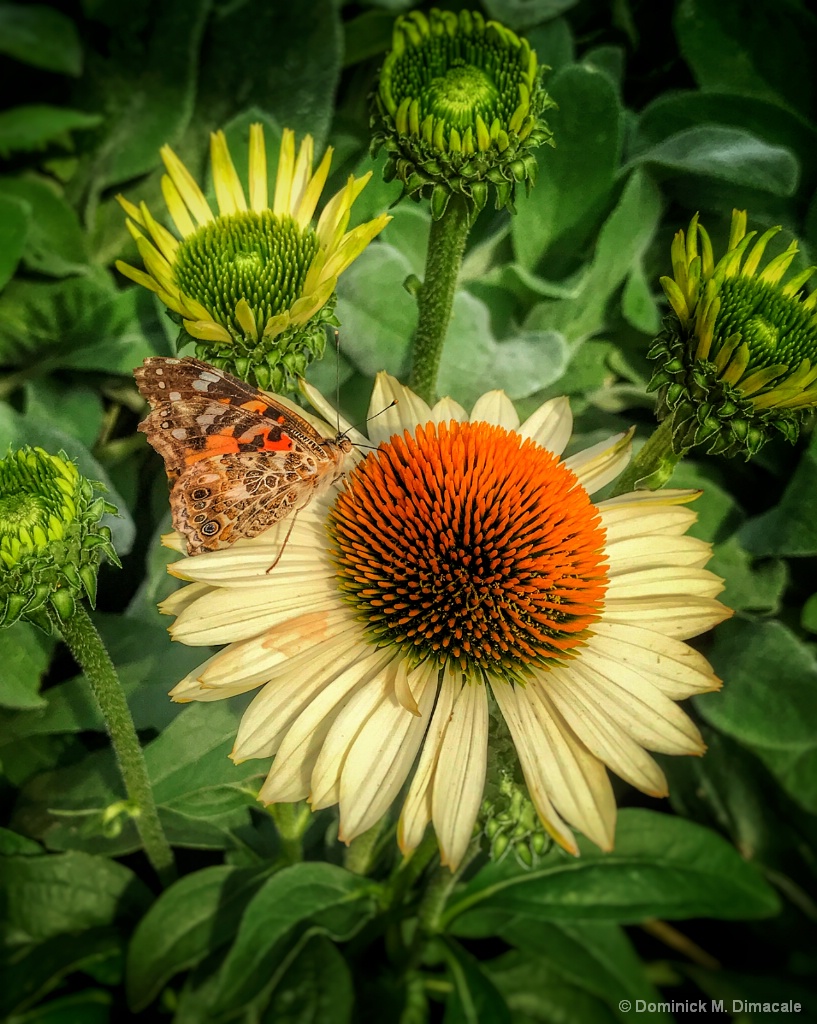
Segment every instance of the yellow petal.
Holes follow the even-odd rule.
[[[275,191],[273,203],[273,213],[280,217],[289,212],[295,159],[294,140],[294,132],[290,129],[285,129],[282,136],[277,171]]]
[[[186,167],[169,146],[163,146],[160,152],[166,168],[181,197],[195,220],[201,226],[214,220],[212,212],[200,188]]]
[[[163,175],[161,184],[163,194],[167,207],[179,233],[185,238],[194,233],[196,229],[195,225],[179,192],[169,175]]]
[[[158,248],[171,265],[174,263],[179,244],[178,240],[162,225],[153,218],[146,204],[142,202],[141,207],[142,213],[145,224]]]
[[[290,324],[290,314],[288,310],[282,313],[269,318],[263,330],[263,337],[269,340],[274,338],[281,334]]]
[[[349,213],[353,204],[371,177],[371,171],[356,180],[352,174],[348,178],[346,186],[333,196],[326,205],[320,216],[316,230],[317,234],[322,246],[331,251],[340,241],[348,223]]]
[[[331,296],[337,284],[337,277],[330,277],[322,282],[315,291],[298,299],[292,306],[289,311],[292,324],[299,325],[306,323],[318,310],[322,308]]]
[[[294,168],[289,208],[286,212],[294,217],[304,195],[312,173],[314,142],[311,135],[306,135],[302,141]]]
[[[242,187],[230,155],[225,136],[223,130],[211,134],[211,159],[213,178],[220,214],[224,216],[247,210],[246,201]]]
[[[184,320],[184,327],[191,336],[204,341],[232,343],[232,338],[225,328],[211,320],[205,321],[192,321]]]
[[[267,208],[268,198],[267,171],[267,162],[263,128],[262,124],[252,124],[250,128],[249,163],[249,185],[250,207],[254,212],[261,212]]]
[[[392,218],[390,215],[385,214],[356,228],[345,236],[340,245],[329,259],[324,272],[324,276],[339,276],[363,251],[370,242],[382,231]]]
[[[118,193],[115,197],[117,201],[129,217],[145,229],[146,225],[142,221],[142,216],[141,212],[137,206],[130,202],[123,196]]]
[[[254,341],[258,341],[258,330],[254,315],[246,299],[242,297],[235,306],[235,317],[244,332],[251,337]]]
[[[333,151],[333,147],[328,147],[318,168],[307,185],[294,216],[300,228],[304,228],[309,225],[319,200],[329,172]]]

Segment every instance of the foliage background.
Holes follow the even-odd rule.
[[[102,570],[96,620],[120,672],[142,736],[164,824],[178,851],[183,881],[161,899],[124,808],[119,777],[87,685],[62,647],[24,623],[0,633],[0,791],[7,828],[0,831],[0,896],[6,906],[0,1011],[15,1022],[92,1022],[124,1019],[130,1008],[181,1022],[229,1019],[272,1021],[423,1020],[600,1024],[631,1019],[621,999],[799,1000],[814,1021],[817,923],[815,843],[817,839],[817,436],[770,444],[752,464],[689,459],[675,473],[673,485],[705,487],[695,532],[714,543],[714,562],[736,616],[700,641],[726,687],[693,703],[711,749],[701,761],[663,759],[673,789],[670,803],[647,800],[622,785],[617,851],[572,862],[552,852],[529,874],[513,861],[482,868],[451,898],[443,936],[403,978],[388,938],[412,905],[385,910],[383,889],[344,870],[329,811],[318,815],[306,837],[306,863],[285,868],[272,820],[253,801],[263,765],[227,760],[242,702],[172,706],[164,693],[207,653],[169,644],[155,604],[171,588],[157,536],[168,528],[166,488],[158,458],[134,432],[142,409],[130,372],[146,355],[172,355],[175,330],[151,296],[112,272],[114,258],[138,261],[114,193],[161,208],[159,146],[169,141],[196,174],[205,175],[208,131],[224,126],[239,163],[249,123],[262,119],[273,149],[284,125],[336,147],[329,195],[354,171],[376,167],[354,215],[369,219],[396,199],[368,154],[367,95],[401,3],[255,0],[69,0],[48,6],[0,5],[0,74],[12,85],[0,115],[0,448],[27,443],[70,453],[85,474],[105,483],[122,516],[111,524],[124,568]],[[800,237],[800,267],[817,258],[817,20],[799,0],[612,0],[485,0],[484,12],[527,34],[550,71],[556,149],[540,151],[538,184],[515,218],[486,209],[472,233],[443,361],[439,388],[468,406],[486,388],[504,387],[524,414],[550,395],[570,394],[581,448],[635,422],[642,438],[654,427],[645,353],[664,313],[658,275],[669,272],[669,241],[697,209],[722,252],[733,206],[749,208],[751,228],[783,223],[773,253]],[[429,220],[425,207],[403,203],[385,232],[344,276],[339,289],[341,404],[360,418],[377,369],[404,375],[416,310],[402,281],[422,271]],[[331,355],[311,371],[315,384],[332,394],[337,370]],[[390,839],[372,874],[384,880],[393,866]],[[759,1024],[773,1016],[752,1012],[734,1019]],[[658,1010],[638,1019],[667,1022],[674,1016]]]

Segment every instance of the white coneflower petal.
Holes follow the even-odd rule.
[[[513,404],[504,392],[500,390],[494,390],[483,395],[478,399],[473,408],[470,417],[471,422],[483,421],[494,425],[501,426],[510,431],[515,431],[519,426],[519,417]]]
[[[544,403],[519,427],[519,434],[523,437],[529,437],[544,448],[560,456],[569,442],[573,426],[573,420],[568,399],[564,396]]]

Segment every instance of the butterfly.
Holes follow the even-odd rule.
[[[171,487],[170,501],[173,526],[185,536],[189,555],[222,549],[241,538],[253,538],[304,507],[343,475],[343,463],[353,444],[343,433],[327,439],[292,409],[225,372],[195,358],[150,357],[134,371],[137,386],[152,408],[138,428],[164,460]]]

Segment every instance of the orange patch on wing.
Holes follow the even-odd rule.
[[[232,435],[233,428],[229,427],[225,432],[207,435],[204,450],[188,453],[185,458],[185,463],[189,465],[202,459],[220,455],[237,453],[241,450],[239,440]]]
[[[260,400],[254,399],[241,404],[240,407],[245,410],[263,415],[265,414],[269,407],[266,403]]]
[[[258,424],[243,432],[238,439],[242,445],[250,445],[257,450],[264,451],[291,451],[293,444],[290,436],[282,432],[275,438],[270,437],[270,427],[262,424]]]

